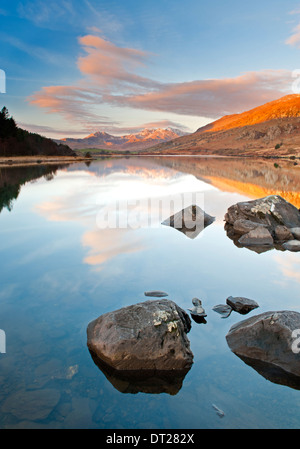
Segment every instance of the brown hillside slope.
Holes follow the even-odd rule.
[[[167,154],[211,154],[230,155],[265,156],[288,156],[293,155],[300,158],[300,95],[290,95],[243,113],[224,117],[200,129],[194,133],[151,148],[151,152]]]
[[[254,125],[276,119],[281,118],[300,117],[300,95],[295,94],[283,97],[278,100],[273,101],[257,107],[251,110],[238,114],[225,116],[212,123],[198,129],[196,132],[209,132],[232,129],[232,128],[248,126]]]

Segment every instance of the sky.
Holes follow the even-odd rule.
[[[0,107],[6,106],[20,127],[52,138],[83,137],[98,131],[104,131],[116,135],[130,134],[146,128],[172,127],[194,133],[199,127],[228,114],[239,113],[289,94],[300,92],[300,1],[283,0],[252,0],[251,4],[235,0],[184,0],[48,0],[0,0]]]

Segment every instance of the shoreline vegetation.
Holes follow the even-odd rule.
[[[66,157],[71,158],[76,156],[76,154],[68,145],[58,144],[51,139],[28,131],[18,127],[13,117],[9,114],[8,109],[4,106],[0,112],[0,158],[9,161],[16,157],[21,158],[34,157],[38,160],[45,157],[53,157],[57,159],[61,159],[61,157]]]

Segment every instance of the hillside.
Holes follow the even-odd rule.
[[[268,155],[279,156],[295,155],[300,157],[300,95],[295,94],[284,97],[278,100],[267,103],[263,105],[242,113],[223,117],[199,129],[194,133],[174,140],[170,142],[152,147],[149,151],[156,153],[161,152],[165,154],[206,154],[262,156]]]
[[[51,139],[43,137],[38,134],[31,133],[18,127],[13,118],[9,116],[8,110],[4,107],[0,112],[0,157],[31,156],[39,155],[40,156],[77,156],[67,145],[57,144]]]
[[[171,128],[161,129],[163,128],[147,129],[147,128],[138,133],[119,136],[111,135],[105,132],[96,132],[82,139],[68,138],[60,140],[56,140],[57,143],[66,144],[73,149],[89,149],[93,148],[98,149],[106,149],[116,151],[127,151],[125,150],[137,151],[145,149],[157,144],[175,139],[186,134],[177,129]]]

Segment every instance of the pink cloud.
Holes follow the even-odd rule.
[[[119,47],[101,37],[92,35],[87,35],[79,38],[79,42],[87,54],[78,58],[77,64],[82,74],[90,76],[101,85],[115,85],[120,82],[130,83],[134,85],[147,86],[157,84],[154,81],[138,75],[135,72],[137,67],[145,64],[150,55],[149,53],[143,51],[130,48],[125,48]]]
[[[277,98],[291,92],[292,82],[292,74],[287,70],[264,70],[257,72],[248,72],[231,78],[199,80],[177,83],[162,83],[152,79],[141,76],[138,72],[141,68],[145,69],[147,61],[152,54],[136,49],[119,47],[102,37],[89,34],[78,39],[84,53],[76,60],[83,77],[78,83],[72,86],[44,86],[41,91],[35,93],[29,100],[33,104],[52,113],[61,114],[71,121],[76,120],[85,125],[105,124],[109,119],[105,117],[99,117],[95,109],[99,105],[106,104],[119,107],[128,107],[140,110],[158,111],[185,115],[214,118],[218,118],[224,115],[241,112]]]
[[[300,49],[300,24],[298,24],[293,30],[293,34],[286,40],[286,44],[293,46],[299,46]]]
[[[157,90],[135,95],[123,95],[103,94],[103,100],[108,103],[121,106],[129,106],[134,108],[170,112],[186,115],[195,115],[209,117],[219,117],[228,114],[237,113],[283,96],[291,86],[292,77],[290,72],[285,70],[266,70],[259,72],[249,72],[234,78],[221,79],[201,80],[191,82],[168,84],[163,85]]]

